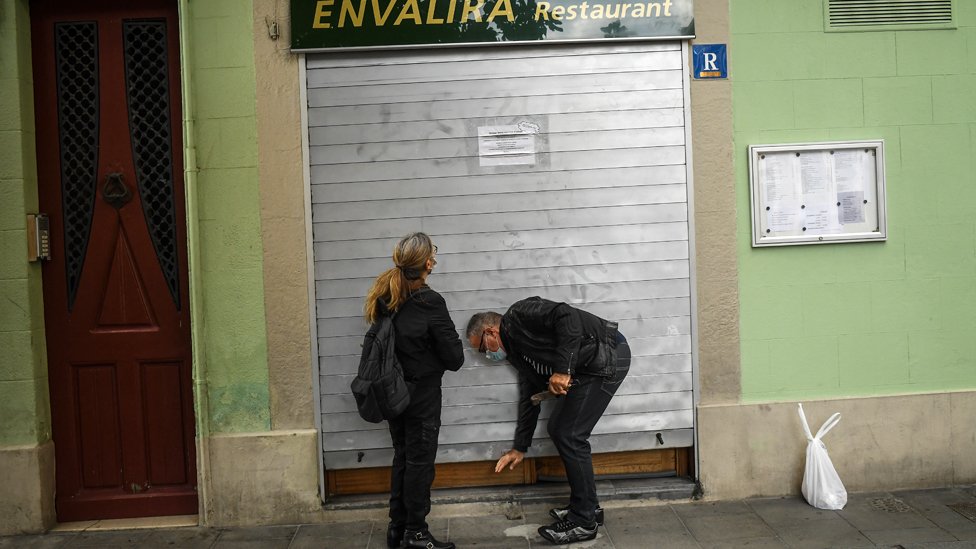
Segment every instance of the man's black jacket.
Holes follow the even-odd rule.
[[[500,333],[508,360],[518,370],[520,398],[518,408],[518,419],[513,448],[523,452],[530,446],[538,418],[540,407],[531,404],[531,395],[546,389],[549,378],[554,372],[575,376],[581,374],[607,377],[613,374],[616,361],[616,324],[564,303],[558,303],[539,297],[531,297],[513,304],[501,318]]]

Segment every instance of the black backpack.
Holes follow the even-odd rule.
[[[362,352],[357,375],[351,383],[350,388],[355,398],[360,417],[369,422],[376,423],[397,417],[406,409],[410,401],[410,396],[404,377],[402,367],[395,354],[395,331],[393,321],[396,314],[382,316],[374,322],[365,335]],[[422,288],[409,296],[400,309],[411,299],[426,290]]]

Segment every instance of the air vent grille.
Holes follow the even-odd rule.
[[[832,29],[841,29],[853,27],[906,27],[918,26],[926,28],[951,26],[953,22],[952,0],[827,0],[828,27]]]

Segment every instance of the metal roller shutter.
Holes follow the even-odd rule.
[[[390,254],[399,237],[411,231],[427,231],[439,247],[438,264],[429,284],[444,295],[460,332],[474,311],[492,309],[502,312],[514,301],[534,294],[568,302],[618,322],[634,349],[633,369],[591,437],[594,453],[693,445],[692,323],[683,55],[681,42],[374,52],[308,55],[306,61],[315,287],[324,461],[328,469],[387,466],[393,457],[386,425],[371,425],[359,419],[348,386],[356,370],[365,325],[361,317],[363,298],[374,277],[391,264]],[[510,444],[515,425],[517,391],[513,368],[489,364],[484,357],[469,349],[461,372],[445,374],[443,419],[438,463],[495,459]],[[492,156],[506,145],[485,135],[514,128],[527,132],[514,137],[515,155]],[[534,452],[555,455],[540,425]]]

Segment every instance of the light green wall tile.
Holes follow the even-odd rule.
[[[976,202],[976,100],[972,76],[976,74],[976,34],[972,26],[947,31],[819,33],[791,31],[811,28],[823,19],[804,12],[805,2],[795,14],[802,20],[789,28],[777,23],[780,10],[797,4],[732,1],[733,110],[738,213],[742,400],[747,402],[803,398],[869,395],[976,387],[976,348],[970,343],[976,319]],[[889,237],[887,242],[754,250],[748,245],[751,212],[746,149],[748,144],[885,138]],[[781,105],[785,92],[762,85],[792,82],[791,110]],[[803,320],[803,333],[794,332],[797,314]],[[805,55],[820,57],[824,64],[805,62]],[[962,7],[976,14],[976,1]]]
[[[781,0],[735,0],[732,15],[731,27],[738,33],[761,33],[791,31],[820,31],[824,28],[822,18],[823,12],[822,0],[792,0],[788,2]]]
[[[0,129],[0,180],[23,179],[26,166],[23,151],[23,133],[18,130],[4,130]]]
[[[202,234],[200,244],[203,271],[226,274],[235,270],[251,268],[261,265],[262,253],[260,225],[256,224],[253,219],[232,218],[212,221],[202,220],[200,224]]]
[[[957,25],[961,28],[966,27],[976,27],[976,3],[969,0],[955,0],[954,9],[955,9]]]
[[[198,356],[206,358],[202,367],[208,383],[207,429],[211,432],[263,431],[270,429],[270,415],[258,179],[252,17],[251,6],[232,0],[220,0],[191,4],[191,63],[194,68],[189,82],[195,106],[196,155],[199,171],[196,176],[199,239],[192,243],[200,260],[195,273],[203,299],[196,304],[199,331],[196,344],[204,347]]]
[[[939,330],[942,326],[942,309],[940,305],[940,284],[938,279],[918,279],[912,280],[879,281],[871,285],[870,291],[871,303],[871,317],[869,326],[873,331],[906,333],[912,331]]]
[[[769,391],[811,392],[826,395],[837,394],[839,386],[838,357],[838,339],[835,335],[824,337],[807,337],[785,340],[779,339],[770,341],[770,374]]]
[[[835,280],[837,275],[836,256],[836,246],[814,246],[810,247],[757,248],[745,247],[740,250],[740,256],[744,259],[740,267],[740,278],[749,281],[749,286],[762,287],[767,277],[772,274],[778,279],[793,284],[815,283]]]
[[[741,341],[740,360],[743,366],[743,373],[748,372],[748,376],[743,375],[742,382],[744,391],[751,392],[764,389],[770,376],[771,365],[770,361],[769,340],[765,339],[751,339]]]
[[[976,334],[976,277],[946,277],[940,279],[940,301],[943,326],[950,329],[961,330],[969,330]]]
[[[827,128],[841,126],[857,126],[863,124],[863,99],[860,79],[832,79],[828,80],[794,80],[794,101],[795,125],[800,128]]]
[[[6,231],[0,231],[0,259],[0,280],[11,279],[19,279],[26,278],[28,273],[27,268],[27,240],[26,231],[20,230],[10,230]]]
[[[928,124],[933,122],[932,91],[932,82],[930,77],[896,77],[894,78],[866,78],[863,85],[865,106],[864,124],[871,126]]]
[[[976,122],[976,75],[967,75],[937,76],[932,78],[933,86],[933,113],[935,123],[942,124],[971,123]]]
[[[3,99],[0,103],[0,128],[7,130],[22,130],[21,115],[21,103],[19,100],[23,83],[20,79],[8,78],[0,78],[0,95]]]
[[[732,39],[730,49],[735,52],[735,62],[731,63],[733,79],[738,82],[771,81],[798,78],[820,78],[824,76],[826,67],[824,38],[821,32],[792,34],[786,33],[753,34],[735,35]]]
[[[802,313],[804,334],[812,336],[862,333],[870,330],[870,306],[871,300],[870,285],[866,283],[830,283],[804,286],[802,290]]]
[[[794,110],[793,83],[783,82],[767,82],[743,83],[736,86],[736,93],[733,98],[733,107],[735,112],[742,115],[735,117],[735,131],[748,131],[758,129],[794,128]]]
[[[805,128],[801,129],[782,129],[759,131],[760,142],[767,144],[798,143],[817,142],[829,140],[829,133],[826,129]]]
[[[947,330],[935,332],[913,332],[909,334],[909,356],[912,382],[931,386],[956,387],[963,383],[970,388],[976,384],[976,372],[973,367],[976,357],[976,340],[970,330]]]
[[[201,119],[197,122],[198,142],[198,164],[202,170],[247,167],[256,167],[257,163],[256,156],[256,120],[252,117],[245,118]]]
[[[883,126],[851,127],[842,125],[837,127],[829,128],[827,135],[827,140],[835,141],[858,140],[873,140],[880,139],[884,140],[886,170],[889,174],[900,169],[900,149],[901,145],[900,126]]]
[[[0,377],[0,381],[21,381],[34,379],[34,366],[32,352],[31,335],[30,331],[17,331],[15,332],[0,332]]]
[[[974,245],[973,226],[970,222],[957,224],[942,224],[920,225],[906,228],[906,268],[908,278],[970,277],[976,276],[976,258],[973,254]]]
[[[861,33],[829,33],[825,35],[825,51],[828,61],[825,68],[825,78],[845,78],[854,77],[859,78],[897,76],[896,60],[894,56],[895,46],[895,34],[887,32],[865,32]]]
[[[14,180],[0,181],[0,231],[23,230],[27,222],[26,217],[26,211],[24,208],[24,181],[19,179]]]
[[[851,393],[874,392],[879,386],[894,385],[906,385],[910,383],[908,335],[902,332],[839,336],[839,380],[842,391]]]
[[[198,180],[198,185],[200,200],[200,206],[198,214],[201,220],[221,220],[230,221],[248,212],[255,220],[260,216],[258,190],[254,188],[255,168],[244,168],[210,169]]]
[[[260,383],[236,383],[228,386],[213,384],[209,386],[210,420],[210,427],[212,432],[258,432],[270,430],[270,412],[267,404],[270,398],[268,385],[265,381]]]
[[[0,280],[0,332],[9,331],[20,331],[31,330],[31,316],[28,289],[28,282],[25,278],[17,280]]]
[[[200,112],[206,112],[211,119],[255,117],[255,97],[253,93],[246,93],[242,90],[253,89],[255,78],[252,67],[232,67],[230,68],[218,68],[200,69],[197,73],[197,84],[200,89],[213,90],[209,93],[201,94],[197,107]]]
[[[44,406],[45,399],[40,393],[47,394],[47,380],[25,380],[23,381],[0,381],[0,396],[0,417],[5,418],[0,424],[0,445],[10,445],[33,444],[47,439],[45,426],[46,422],[41,411]]]
[[[803,335],[802,296],[801,288],[797,286],[783,285],[779,286],[740,286],[740,301],[749,305],[750,315],[741,319],[741,332],[752,339],[768,339],[797,337]]]
[[[904,239],[899,228],[889,228],[888,240],[883,242],[856,243],[832,245],[834,249],[833,261],[830,267],[834,273],[834,279],[840,282],[854,282],[896,280],[902,279],[906,276],[905,265]],[[825,279],[821,282],[829,282],[833,279]]]
[[[194,19],[199,19],[217,17],[228,18],[233,15],[241,15],[242,13],[250,19],[251,15],[251,4],[237,0],[207,0],[204,2],[195,2],[191,3],[192,14]]]
[[[966,35],[967,48],[968,52],[968,74],[976,74],[976,28],[969,28],[964,30],[958,31]]]
[[[960,65],[960,56],[952,52],[962,52],[967,50],[966,38],[964,34],[951,30],[940,30],[936,31],[905,31],[896,33],[897,67],[899,76],[924,75],[947,75],[959,73]],[[938,55],[933,55],[934,52],[942,52]]]

